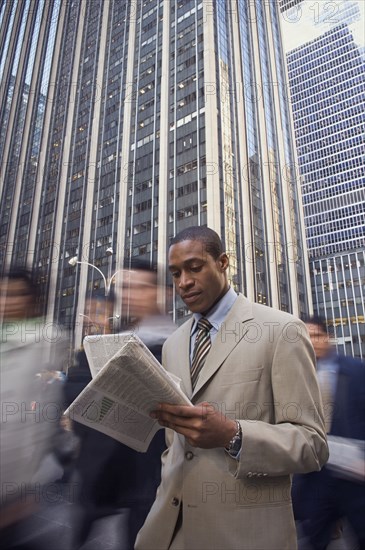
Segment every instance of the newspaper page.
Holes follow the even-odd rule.
[[[83,345],[87,358],[92,378],[94,378],[101,369],[107,364],[108,360],[121,350],[121,347],[127,343],[133,333],[132,331],[114,334],[98,335],[86,336],[83,341]]]
[[[161,427],[155,419],[150,418],[149,413],[157,408],[158,404],[162,402],[174,404],[191,405],[190,401],[180,388],[177,382],[162,366],[138,337],[135,333],[124,337],[127,341],[96,375],[93,379],[64,413],[72,419],[106,434],[140,452],[146,452],[154,435]]]
[[[341,478],[361,482],[365,482],[365,441],[337,436],[328,435],[329,459],[326,466],[333,471],[334,475]]]

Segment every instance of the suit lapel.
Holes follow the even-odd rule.
[[[252,311],[252,305],[241,293],[237,298],[234,304],[226,318],[221,325],[219,330],[214,340],[211,348],[207,356],[205,364],[200,374],[193,393],[193,398],[220,367],[232,351],[245,335],[249,328],[245,328],[245,323],[253,318]]]

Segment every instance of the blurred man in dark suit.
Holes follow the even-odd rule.
[[[365,436],[365,364],[358,359],[337,355],[328,336],[325,323],[319,317],[311,317],[306,323],[316,356],[318,378],[322,396],[325,421],[329,442],[330,455],[328,463],[321,471],[295,476],[292,490],[295,517],[302,522],[303,531],[314,550],[325,550],[338,529],[338,522],[342,517],[346,517],[356,536],[361,549],[365,549],[365,524],[363,516],[365,508],[365,458],[363,453]],[[337,441],[350,444],[354,440],[359,442],[359,453],[362,453],[358,475],[335,469],[331,455],[331,441]]]
[[[161,461],[160,457],[165,448],[164,429],[157,432],[146,453],[140,453],[131,449],[119,442],[91,428],[75,422],[74,429],[81,439],[81,449],[76,463],[81,485],[75,524],[74,548],[80,548],[88,538],[95,520],[107,516],[116,515],[121,508],[129,510],[127,525],[127,540],[125,545],[118,544],[118,550],[132,550],[136,536],[144,521],[155,498],[156,491],[160,481]],[[157,271],[146,262],[133,260],[121,272],[122,284],[115,290],[121,297],[121,315],[113,316],[121,320],[121,331],[132,331],[137,334],[160,362],[162,346],[167,337],[176,329],[169,317],[162,313],[158,305],[158,296]],[[110,332],[113,310],[110,296],[104,308],[105,296],[94,296],[93,303],[88,305],[85,316],[88,322],[87,334],[105,334]],[[79,350],[76,355],[76,365],[69,370],[67,385],[69,405],[92,378],[84,350]]]

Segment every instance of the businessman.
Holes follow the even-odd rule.
[[[169,252],[169,268],[176,290],[194,315],[166,340],[163,350],[163,365],[182,380],[182,386],[194,406],[174,406],[164,403],[152,414],[167,430],[168,447],[162,456],[162,480],[153,506],[137,538],[136,549],[165,550],[248,549],[295,549],[297,543],[290,496],[291,473],[319,470],[327,458],[328,452],[324,430],[322,411],[318,409],[319,393],[314,366],[314,354],[304,324],[289,314],[249,302],[243,295],[237,295],[229,285],[227,273],[229,259],[216,232],[206,227],[191,227],[181,232],[172,240]]]

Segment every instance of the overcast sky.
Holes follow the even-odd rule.
[[[332,1],[322,0],[303,0],[302,3],[281,15],[284,46],[286,53],[297,47],[314,39],[341,22],[345,20],[351,19],[351,29],[355,39],[360,47],[365,47],[365,0],[336,0]],[[356,11],[355,15],[350,14],[354,8]]]

